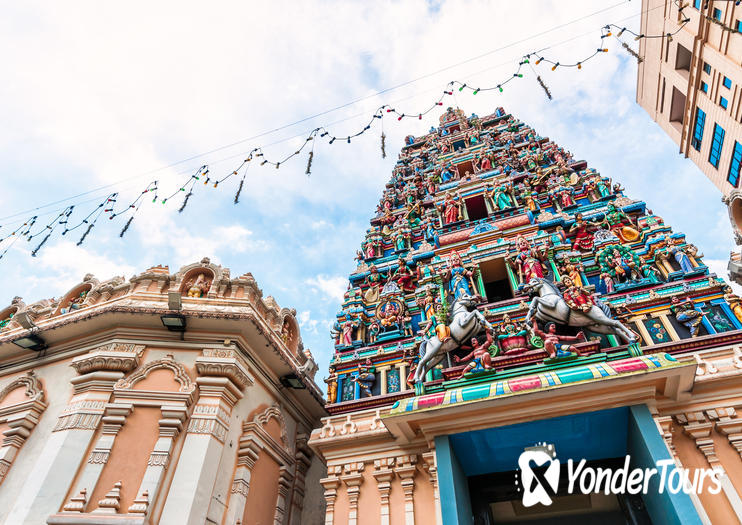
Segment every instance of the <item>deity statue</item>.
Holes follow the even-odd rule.
[[[290,338],[291,333],[290,332],[290,326],[288,320],[284,320],[281,331],[281,338],[284,344],[288,345]]]
[[[439,236],[431,218],[427,217],[423,223],[423,232],[425,240],[436,248],[440,247],[439,240]]]
[[[449,266],[447,270],[447,276],[449,284],[449,291],[453,296],[454,300],[458,299],[463,295],[472,296],[472,288],[468,279],[472,279],[473,275],[472,271],[465,268],[462,263],[461,258],[458,252],[454,252],[449,258]]]
[[[516,248],[517,252],[514,257],[509,257],[518,269],[518,277],[521,284],[527,283],[534,278],[543,278],[545,266],[542,261],[545,257],[544,253],[535,247],[532,247],[528,240],[521,236],[516,239]]]
[[[358,384],[362,395],[369,397],[373,396],[372,389],[376,381],[376,374],[375,376],[376,369],[372,364],[371,359],[366,359],[365,363],[359,366],[359,374],[351,379]]]
[[[563,297],[566,303],[572,310],[581,311],[587,313],[592,309],[594,302],[589,292],[580,286],[579,286],[567,275],[562,277],[562,283],[565,288],[563,293]]]
[[[493,209],[494,210],[501,211],[513,207],[513,202],[509,192],[510,188],[506,185],[498,185],[493,190],[492,186],[488,185],[484,193],[489,200]]]
[[[323,380],[327,385],[327,403],[330,404],[337,402],[337,376],[334,367],[331,366],[329,370],[331,375]]]
[[[533,332],[544,340],[544,348],[552,359],[570,356],[573,349],[579,354],[573,345],[564,344],[564,342],[578,342],[580,339],[585,340],[584,333],[581,331],[575,336],[556,335],[556,326],[552,321],[545,326],[546,332],[539,329],[534,319],[533,328]]]
[[[538,193],[531,188],[530,183],[526,180],[524,183],[524,188],[520,195],[520,197],[530,212],[535,212],[539,210],[538,199]]]
[[[404,292],[414,291],[416,288],[414,282],[415,273],[407,266],[404,258],[400,257],[398,261],[398,266],[394,273],[392,273],[389,279],[391,280],[395,280],[400,289]]]
[[[438,210],[443,214],[444,224],[449,224],[461,220],[462,216],[459,202],[448,192],[445,195],[444,201],[442,206],[437,206]]]
[[[592,250],[594,240],[593,235],[590,231],[591,224],[585,221],[582,213],[577,213],[575,216],[575,221],[571,226],[569,230],[570,234],[574,233],[574,238],[572,246],[573,250],[589,251]]]
[[[622,211],[617,208],[614,203],[608,203],[602,224],[607,225],[610,230],[623,242],[631,242],[636,241],[639,237],[639,232],[634,228],[630,218]]]
[[[342,329],[341,336],[341,344],[345,346],[353,346],[353,334],[355,329],[360,325],[358,320],[347,317],[345,322],[342,323],[341,328]]]
[[[380,327],[378,322],[374,321],[369,325],[368,332],[368,342],[373,345],[376,341],[380,331]]]
[[[727,285],[723,288],[724,296],[725,300],[732,310],[735,316],[738,320],[742,322],[742,304],[740,304],[740,299],[733,291],[731,287]]]
[[[207,279],[204,273],[199,273],[194,282],[186,286],[187,292],[187,297],[203,297],[208,291],[211,285],[211,281]]]
[[[703,318],[703,314],[695,309],[693,301],[688,297],[683,301],[680,300],[678,296],[673,296],[671,300],[671,312],[674,314],[677,321],[685,326],[690,332],[691,338],[695,338],[698,334]]]
[[[88,293],[88,290],[84,290],[76,296],[71,299],[68,307],[68,311],[75,310],[82,308],[85,299]]]
[[[695,269],[688,255],[682,246],[680,246],[682,240],[678,238],[673,241],[673,244],[668,247],[667,254],[674,258],[680,267],[683,273],[689,273],[694,271]]]
[[[369,272],[365,279],[365,283],[368,287],[364,295],[364,300],[366,304],[374,303],[378,300],[379,294],[379,289],[383,280],[383,276],[379,272],[375,265],[371,265]]]
[[[581,274],[582,266],[581,262],[576,264],[568,261],[568,262],[564,264],[561,271],[562,275],[568,276],[576,286],[581,287],[583,286],[582,278]]]
[[[489,351],[489,347],[493,342],[493,334],[491,329],[486,329],[486,340],[481,345],[476,337],[471,338],[471,342],[470,346],[461,346],[460,348],[466,350],[471,349],[472,351],[462,358],[454,355],[454,360],[457,364],[462,361],[470,361],[462,371],[459,377],[460,380],[468,373],[473,371],[488,370],[492,369],[492,364],[491,355]]]
[[[497,337],[499,345],[502,349],[505,355],[519,354],[528,351],[527,330],[520,324],[512,320],[508,314],[505,314],[498,330],[500,332]]]

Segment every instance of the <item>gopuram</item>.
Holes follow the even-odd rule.
[[[27,304],[18,296],[0,314],[0,524],[119,525],[287,524],[318,523],[323,519],[322,490],[318,482],[326,473],[322,460],[307,446],[309,435],[324,414],[322,393],[313,381],[318,366],[303,344],[294,310],[280,307],[271,296],[264,296],[251,274],[232,277],[229,270],[204,259],[172,273],[167,266],[154,266],[128,280],[120,276],[101,281],[90,274],[60,297]]]
[[[357,254],[357,264],[332,331],[334,351],[327,378],[326,416],[308,443],[328,463],[324,486],[325,524],[485,524],[522,522],[599,523],[738,523],[742,517],[742,420],[735,411],[742,406],[742,303],[722,279],[710,273],[697,246],[654,214],[649,204],[626,195],[622,186],[500,108],[488,116],[466,115],[461,109],[449,107],[426,136],[408,136]],[[597,469],[649,469],[671,464],[678,476],[647,478],[643,490],[613,494],[597,489],[569,492],[567,461]],[[561,461],[561,478],[546,491],[551,471],[534,474],[537,465],[518,459],[539,453]],[[703,477],[710,468],[718,477],[716,486]],[[693,484],[698,490],[680,490],[683,484]]]

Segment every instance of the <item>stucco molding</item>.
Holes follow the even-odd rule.
[[[185,367],[181,364],[175,361],[173,355],[167,355],[165,358],[150,362],[138,368],[128,376],[117,381],[113,388],[117,391],[122,390],[131,390],[140,381],[146,379],[151,372],[158,369],[167,369],[172,371],[175,379],[180,385],[179,392],[188,393],[193,393],[197,385],[189,376]]]

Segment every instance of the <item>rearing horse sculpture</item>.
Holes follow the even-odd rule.
[[[594,304],[588,312],[576,311],[568,306],[562,295],[553,283],[543,278],[533,278],[525,285],[524,290],[537,294],[531,301],[528,313],[525,320],[526,324],[530,325],[534,317],[543,322],[553,322],[558,324],[576,327],[584,327],[595,333],[617,335],[626,343],[631,344],[637,341],[635,334],[619,321],[609,317],[603,309]]]
[[[482,300],[480,298],[467,295],[463,295],[453,302],[451,310],[450,336],[441,342],[437,335],[423,340],[420,345],[419,352],[421,357],[414,376],[416,383],[422,383],[427,372],[440,362],[447,353],[457,348],[463,343],[480,334],[487,328],[492,329],[491,325],[476,308],[476,303]]]

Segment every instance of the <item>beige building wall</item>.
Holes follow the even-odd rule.
[[[279,307],[271,297],[264,297],[249,273],[233,279],[226,270],[205,259],[170,275],[166,267],[154,267],[128,281],[118,278],[102,282],[90,276],[59,299],[25,305],[20,297],[0,313],[5,322],[0,332],[0,524],[154,524],[292,525],[321,522],[325,514],[320,480],[326,476],[325,464],[307,445],[308,437],[324,413],[323,397],[313,380],[317,367],[308,350],[303,349],[294,311]],[[185,332],[166,330],[160,315],[183,314]],[[47,348],[24,349],[15,344],[25,336],[39,337]],[[302,385],[301,389],[291,388],[286,377]]]
[[[735,143],[742,142],[742,36],[727,29],[735,29],[742,18],[742,6],[736,6],[735,2],[690,0],[678,2],[685,7],[681,11],[676,3],[668,0],[642,0],[641,34],[650,36],[665,35],[661,38],[642,38],[639,42],[639,53],[643,60],[638,67],[636,100],[672,139],[679,146],[679,152],[694,162],[699,168],[720,190],[726,203],[730,204],[730,215],[738,242],[742,242],[742,200],[739,195],[740,179],[735,185],[728,181]],[[709,161],[716,123],[725,131],[718,167]],[[705,113],[705,123],[700,144],[694,138],[697,107]],[[726,108],[722,107],[722,98],[726,100]]]

